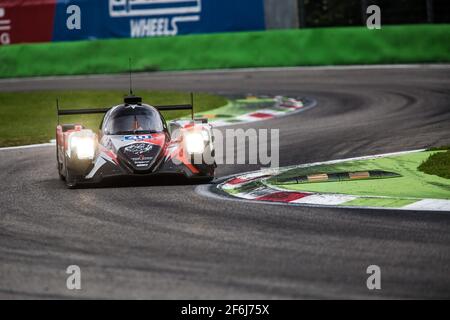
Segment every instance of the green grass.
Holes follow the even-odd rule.
[[[450,150],[445,152],[441,152],[433,154],[425,161],[418,167],[419,170],[427,174],[431,175],[435,175],[443,178],[450,179]]]
[[[426,151],[396,156],[366,160],[351,161],[342,163],[327,165],[322,165],[306,168],[298,168],[285,172],[268,180],[269,183],[276,183],[277,179],[319,173],[346,172],[373,170],[382,170],[395,172],[403,176],[402,177],[386,179],[363,180],[351,181],[314,183],[289,185],[276,185],[291,190],[330,193],[339,193],[364,196],[382,196],[400,198],[427,198],[450,199],[450,180],[434,175],[427,174],[418,170],[418,166],[423,162],[431,155],[441,155],[444,151]]]
[[[427,149],[427,151],[437,151],[450,150],[450,146],[440,146],[438,147],[432,147]]]
[[[352,206],[373,207],[380,207],[395,208],[399,208],[416,202],[416,200],[405,199],[393,198],[360,198],[343,203],[342,205],[347,206]]]
[[[9,93],[0,93],[0,146],[11,146],[47,142],[55,137],[55,128],[57,123],[55,99],[59,98],[61,109],[96,108],[113,106],[121,103],[124,95],[122,91],[88,91],[52,91]],[[188,93],[176,92],[148,91],[139,91],[135,93],[143,97],[144,102],[155,105],[170,104],[184,104],[190,102],[190,97]],[[195,111],[199,112],[217,108],[227,104],[227,100],[222,97],[203,93],[195,94]],[[81,123],[89,128],[98,129],[102,115],[83,115],[81,116],[67,116],[61,117],[61,122],[68,123]],[[189,111],[164,112],[165,119],[173,119],[188,115]]]
[[[121,39],[0,46],[0,78],[51,75],[95,74],[104,73],[119,73],[128,71],[128,57],[133,58],[133,71],[172,70],[187,70],[252,67],[273,67],[296,66],[404,63],[450,62],[450,25],[446,24],[418,25],[384,26],[381,30],[369,30],[364,27],[321,28],[290,30],[277,30],[258,32],[246,32],[135,39]]]

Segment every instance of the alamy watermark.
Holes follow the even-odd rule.
[[[77,265],[71,265],[67,267],[66,272],[66,273],[70,275],[68,276],[66,282],[66,286],[68,290],[81,290],[81,270],[79,266]]]
[[[66,26],[68,30],[81,30],[81,10],[79,6],[77,5],[71,5],[67,7],[66,12],[68,15],[66,22]]]
[[[369,290],[381,290],[381,270],[379,266],[375,265],[371,265],[367,267],[366,273],[370,275],[366,281],[366,285]]]
[[[366,23],[367,28],[371,30],[380,29],[381,29],[381,9],[379,6],[375,5],[371,5],[367,8],[366,12],[368,16]]]
[[[223,131],[216,128],[209,130],[201,130],[184,133],[183,129],[179,130],[175,130],[172,134],[173,140],[183,135],[185,143],[183,156],[178,155],[171,158],[176,165],[186,161],[197,165],[200,164],[236,164],[240,165],[247,164],[274,168],[279,167],[279,142],[280,136],[279,129],[258,129],[250,128],[246,130],[240,128],[236,129],[227,129]],[[196,150],[191,155],[189,150]]]

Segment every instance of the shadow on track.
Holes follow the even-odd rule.
[[[95,183],[80,183],[75,189],[94,189],[117,188],[148,187],[169,186],[177,186],[202,185],[211,183],[215,183],[201,178],[193,179],[189,179],[183,176],[177,175],[164,175],[160,176],[150,176],[116,177],[104,178],[101,182]],[[64,181],[53,179],[44,181],[47,187],[51,185],[54,189],[67,188]]]

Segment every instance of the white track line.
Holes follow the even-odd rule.
[[[20,146],[8,147],[4,147],[0,148],[0,152],[3,151],[13,150],[26,149],[38,148],[43,147],[48,147],[57,145],[54,143],[56,142],[48,142],[50,143],[37,144]]]

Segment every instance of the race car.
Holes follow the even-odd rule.
[[[99,183],[106,178],[118,176],[125,176],[129,177],[144,176],[150,179],[158,175],[180,175],[192,180],[207,182],[213,180],[216,166],[214,155],[212,128],[206,119],[193,119],[193,103],[185,105],[153,106],[142,103],[142,98],[135,96],[126,96],[122,104],[109,108],[101,109],[61,110],[57,101],[58,124],[56,130],[57,165],[60,178],[66,182],[67,187],[74,188],[80,185],[90,183]],[[59,117],[66,115],[94,114],[105,113],[98,132],[84,128],[81,124],[59,124]],[[191,110],[192,119],[166,122],[160,111]]]

